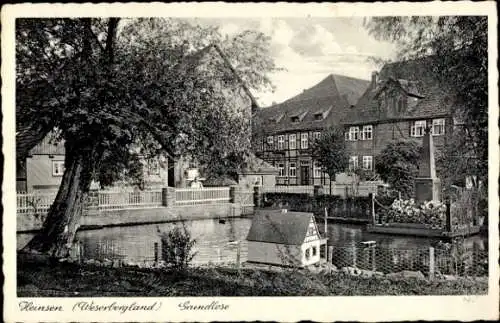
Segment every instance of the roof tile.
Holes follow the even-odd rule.
[[[300,245],[304,242],[310,222],[313,217],[313,213],[297,212],[291,212],[281,213],[281,211],[274,211],[272,212],[258,213],[253,217],[251,227],[247,239],[249,241],[254,241],[290,245]]]

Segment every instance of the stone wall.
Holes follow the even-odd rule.
[[[113,210],[96,212],[88,215],[82,216],[80,224],[83,226],[88,226],[92,227],[99,226],[109,226],[130,225],[165,222],[183,220],[192,220],[216,218],[237,217],[241,216],[241,207],[236,204],[225,203],[227,204],[201,205],[195,205],[175,207],[163,207],[144,209]],[[32,231],[40,229],[43,223],[42,219],[36,218],[32,215],[21,214],[17,216],[17,232],[21,232]]]

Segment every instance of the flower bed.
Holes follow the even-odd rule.
[[[395,199],[389,209],[381,215],[381,222],[384,224],[396,223],[415,224],[421,225],[425,228],[436,229],[444,229],[446,222],[446,206],[444,203],[436,201],[430,201],[419,205],[415,203],[414,199],[405,200]]]

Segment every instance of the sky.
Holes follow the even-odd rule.
[[[325,18],[265,18],[199,18],[195,19],[198,24],[219,26],[222,33],[230,36],[245,30],[259,30],[271,38],[271,52],[278,67],[282,67],[286,71],[273,73],[271,79],[276,87],[275,93],[269,92],[253,93],[261,106],[268,106],[274,102],[278,103],[296,95],[319,82],[331,73],[369,80],[373,71],[378,70],[382,67],[368,58],[373,57],[381,59],[394,59],[396,48],[392,43],[377,41],[363,26],[363,18],[359,17]]]

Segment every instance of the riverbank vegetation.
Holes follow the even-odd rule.
[[[102,296],[267,296],[341,296],[364,295],[474,295],[487,293],[488,287],[487,279],[457,278],[453,280],[430,280],[413,278],[393,278],[374,276],[367,278],[351,276],[341,271],[332,272],[314,273],[304,270],[280,270],[264,268],[247,268],[209,267],[189,268],[180,276],[177,271],[161,269],[129,268],[128,267],[114,268],[83,264],[57,262],[51,263],[44,260],[18,260],[17,273],[18,297],[79,297]]]

